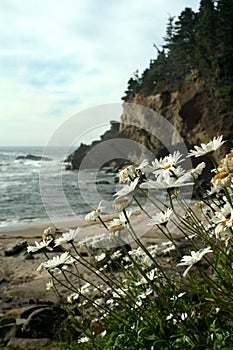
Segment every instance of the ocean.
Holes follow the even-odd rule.
[[[19,156],[23,156],[32,155],[39,156],[43,155],[43,147],[0,147],[0,232],[14,231],[33,224],[38,224],[50,222],[76,219],[83,218],[85,214],[93,208],[97,206],[100,200],[112,201],[112,196],[115,191],[115,175],[103,169],[97,172],[95,169],[89,170],[75,171],[65,170],[64,157],[63,150],[58,147],[54,147],[49,153],[50,161],[23,159],[15,159]]]

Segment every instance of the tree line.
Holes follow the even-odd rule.
[[[137,70],[128,82],[128,86],[123,100],[129,101],[138,93],[145,96],[167,91],[182,90],[188,83],[200,78],[205,86],[205,89],[210,98],[220,97],[225,108],[233,105],[232,104],[233,63],[232,65],[233,51],[233,0],[201,0],[198,11],[194,12],[191,8],[186,7],[177,18],[170,16],[167,23],[166,32],[164,39],[164,44],[160,49],[155,45],[158,53],[156,59],[151,60],[149,65],[140,76]]]

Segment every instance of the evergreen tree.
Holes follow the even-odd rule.
[[[211,72],[215,72],[217,64],[217,37],[216,39],[217,31],[216,25],[217,21],[217,12],[215,8],[215,1],[211,0],[201,0],[200,3],[199,11],[197,14],[195,27],[196,45],[196,55],[195,59],[200,76],[208,76]]]
[[[138,70],[134,73],[134,77],[129,79],[128,84],[127,90],[125,92],[126,96],[121,99],[125,100],[132,99],[135,95],[136,93],[140,91],[141,84],[141,80],[138,73]]]
[[[233,66],[232,62],[233,54],[233,0],[219,0],[217,3],[217,29],[218,49],[219,53],[218,58],[220,73],[220,77],[229,78],[232,80],[233,74]]]
[[[170,55],[174,62],[177,66],[177,70],[180,74],[180,79],[184,78],[187,73],[193,69],[195,65],[194,61],[196,41],[195,43],[195,29],[194,31],[195,25],[196,15],[191,8],[184,8],[186,9],[180,13],[182,14],[178,17],[178,21],[175,22],[174,33],[171,44],[169,45],[170,51]]]
[[[232,63],[233,53],[233,0],[201,0],[198,12],[193,12],[191,8],[185,8],[178,17],[176,22],[175,17],[169,16],[165,38],[165,43],[162,51],[156,47],[158,54],[156,59],[150,61],[149,67],[139,77],[138,72],[129,80],[126,95],[123,99],[131,99],[137,93],[148,95],[162,92],[166,90],[174,91],[179,90],[182,85],[185,78],[187,78],[186,83],[196,72],[202,78],[206,88],[205,94],[210,97],[210,103],[217,112],[225,111],[229,111],[228,106],[232,105],[233,83],[233,67]]]

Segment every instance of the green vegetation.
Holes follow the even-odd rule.
[[[163,92],[167,90],[170,91],[181,90],[185,87],[183,82],[188,79],[191,82],[202,79],[205,85],[205,90],[210,102],[216,112],[226,112],[232,107],[233,93],[233,67],[232,63],[233,51],[233,0],[201,0],[198,12],[196,13],[190,8],[185,8],[175,22],[175,17],[170,17],[168,21],[164,45],[161,50],[156,47],[158,52],[157,58],[150,61],[149,68],[145,69],[140,77],[137,71],[128,83],[128,87],[123,100],[129,101],[138,93],[145,96]]]
[[[43,251],[47,259],[38,267],[38,271],[47,271],[50,278],[47,289],[52,289],[63,304],[69,315],[62,337],[61,349],[138,350],[208,349],[221,350],[233,349],[233,297],[232,293],[233,273],[233,231],[232,227],[233,221],[233,149],[218,163],[213,153],[225,143],[221,136],[190,151],[188,157],[207,156],[213,165],[212,173],[209,189],[203,188],[199,178],[206,165],[203,161],[192,170],[181,167],[185,159],[178,151],[149,163],[146,159],[139,165],[128,165],[119,170],[119,180],[124,186],[116,193],[117,199],[111,204],[119,211],[118,215],[110,221],[104,222],[104,213],[108,212],[104,200],[84,218],[88,222],[101,221],[105,233],[98,232],[82,239],[78,239],[79,228],[70,230],[56,237],[50,229],[44,231],[44,241],[28,247],[28,251],[32,253]],[[141,213],[140,221],[146,233],[150,226],[154,237],[161,237],[161,243],[151,244],[144,242],[134,225],[131,203],[137,204]],[[187,197],[190,192],[191,182],[200,188],[200,197],[196,205],[190,203]],[[51,238],[55,247],[60,246],[64,252],[48,260],[47,248],[51,243]],[[68,292],[67,300],[64,304],[64,289]],[[131,245],[125,243],[127,237],[131,239]],[[161,192],[165,195],[161,202]]]

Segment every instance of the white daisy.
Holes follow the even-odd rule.
[[[88,282],[86,283],[80,288],[80,292],[82,295],[89,294],[91,290],[91,284]]]
[[[189,170],[188,173],[189,173],[195,178],[193,179],[197,179],[199,175],[202,175],[200,174],[204,171],[203,170],[206,166],[205,162],[201,162],[201,163],[196,166],[198,167]]]
[[[120,169],[118,173],[119,181],[120,183],[124,183],[129,180],[130,181],[131,181],[137,177],[137,175],[136,170],[134,165],[125,165]]]
[[[186,255],[182,257],[181,262],[178,264],[176,265],[180,266],[184,265],[188,265],[187,269],[184,271],[183,275],[185,278],[187,274],[193,265],[200,261],[205,254],[213,252],[213,251],[210,247],[206,247],[196,252],[192,250],[190,255]]]
[[[222,135],[218,137],[214,137],[213,140],[206,144],[202,143],[201,142],[201,146],[194,146],[195,150],[191,150],[188,155],[189,156],[193,156],[197,157],[210,154],[212,153],[221,147],[226,141],[222,141],[223,135]]]
[[[124,185],[124,187],[120,189],[117,193],[114,194],[114,196],[117,196],[117,199],[121,197],[123,197],[127,195],[132,193],[135,189],[137,186],[139,181],[139,177],[137,178],[136,178],[129,184]]]
[[[49,227],[46,229],[44,231],[42,235],[42,240],[51,240],[53,237],[54,239],[54,237],[56,233],[56,227],[52,226],[50,227]]]
[[[77,293],[74,293],[70,294],[67,298],[67,302],[71,304],[73,304],[73,302],[76,302],[79,298],[79,294]]]
[[[217,212],[215,212],[215,214],[212,219],[212,223],[213,221],[217,225],[215,229],[215,234],[216,238],[222,241],[225,241],[226,246],[227,245],[229,240],[232,236],[233,218],[233,209],[228,202],[221,209],[221,211]]]
[[[107,254],[103,252],[101,253],[100,253],[95,256],[95,260],[98,262],[99,262],[105,259],[106,255]]]
[[[46,283],[46,290],[50,290],[53,289],[54,286],[52,281],[50,281]]]
[[[169,208],[164,212],[162,212],[158,213],[149,220],[147,224],[150,225],[166,225],[168,222],[173,212],[173,210]]]
[[[55,239],[55,245],[53,246],[58,246],[62,244],[67,243],[74,241],[74,240],[77,236],[80,230],[79,226],[78,228],[74,229],[70,229],[69,231],[62,234],[62,237]]]
[[[97,208],[92,209],[91,212],[88,213],[85,217],[85,221],[88,222],[95,222],[100,215],[105,213],[105,206],[103,204],[104,201],[100,201],[100,202]]]
[[[223,188],[230,187],[232,182],[232,174],[225,171],[222,171],[218,173],[211,179],[211,182],[213,185],[216,192],[218,192],[222,190]]]
[[[157,179],[156,181],[150,180],[150,178],[147,182],[140,185],[141,188],[161,189],[177,188],[175,187],[188,186],[193,185],[193,183],[191,181],[190,183],[191,175],[186,173],[177,179],[175,177],[171,177],[168,173],[166,174],[160,174]]]
[[[89,341],[89,338],[86,336],[82,336],[84,337],[79,338],[77,342],[80,343],[85,343]]]
[[[222,159],[223,166],[225,166],[230,170],[228,171],[232,171],[233,169],[233,151],[232,151],[226,155],[224,159]]]
[[[139,300],[140,299],[144,299],[148,297],[152,292],[153,294],[153,290],[151,288],[147,288],[149,289],[146,289],[146,291],[141,293],[141,294],[138,295]]]
[[[130,218],[132,214],[132,213],[131,209],[130,211],[126,211],[126,215],[125,217],[125,214],[123,212],[119,214],[118,218],[114,218],[111,222],[110,220],[109,226],[110,228],[115,225],[121,225],[125,226],[127,225],[127,221],[126,217],[127,215],[127,218]]]
[[[164,157],[165,158],[156,159],[153,161],[152,162],[152,169],[155,171],[162,169],[160,170],[169,170],[170,168],[174,168],[176,167],[178,163],[183,162],[183,159],[181,159],[182,155],[179,151],[175,151],[174,153]]]
[[[40,242],[39,243],[35,241],[35,246],[29,246],[27,247],[27,251],[28,253],[32,253],[32,254],[41,251],[39,250],[44,250],[45,248],[51,250],[52,250],[52,248],[47,246],[51,243],[52,239],[49,240],[44,240]]]
[[[52,271],[53,270],[56,268],[62,268],[66,265],[74,264],[72,263],[75,262],[75,259],[71,257],[71,256],[68,251],[64,253],[60,254],[62,255],[55,256],[51,259],[41,264],[37,270],[40,271],[44,270],[43,269]]]
[[[148,278],[151,282],[152,281],[156,278],[157,278],[157,269],[153,269],[147,273],[146,274],[147,278],[146,278],[143,276],[138,282],[137,281],[135,285],[138,286],[143,284],[147,284],[148,282]]]
[[[233,209],[230,204],[231,203],[227,203],[229,202],[225,203],[223,207],[222,207],[220,211],[216,211],[214,215],[211,220],[212,220],[212,222],[216,224],[223,223],[230,225],[228,226],[232,225],[233,215]],[[230,220],[231,218],[231,222]]]
[[[149,167],[149,163],[147,159],[145,159],[138,165],[126,165],[124,166],[120,169],[118,174],[120,183],[124,183],[127,181],[132,181],[136,178],[141,176],[141,174],[148,171],[148,169],[152,169]]]

